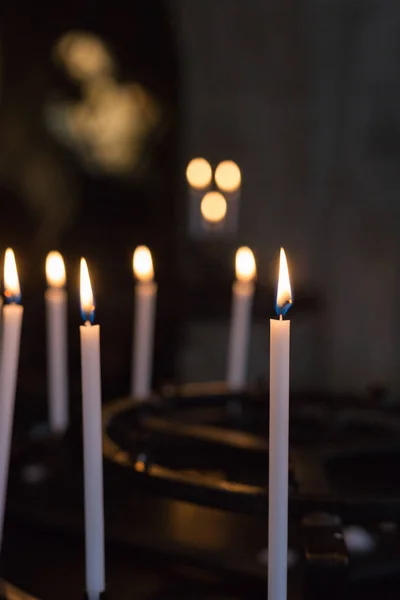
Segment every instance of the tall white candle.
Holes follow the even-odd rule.
[[[82,383],[83,437],[84,461],[84,489],[85,523],[86,573],[86,589],[88,596],[88,600],[98,600],[105,587],[104,532],[103,470],[102,449],[101,390],[100,353],[100,326],[91,324],[94,317],[94,300],[86,261],[81,259],[80,281],[81,295],[81,309],[85,324],[80,327]]]
[[[254,292],[254,281],[256,274],[256,266],[253,253],[249,247],[240,247],[236,254],[236,280],[233,285],[232,310],[228,351],[227,382],[229,389],[233,391],[240,391],[245,387],[246,383],[248,350],[251,326],[251,314]]]
[[[48,379],[48,402],[50,430],[54,433],[62,433],[68,428],[68,377],[67,336],[67,293],[64,287],[66,280],[65,266],[61,253],[53,251],[48,254],[46,261],[46,273],[48,288],[45,293],[47,325],[47,357]]]
[[[289,358],[290,336],[290,321],[282,319],[292,302],[291,289],[285,252],[281,247],[280,258],[280,264],[276,306],[279,319],[270,319],[270,420],[269,443],[269,514],[268,555],[268,600],[287,600],[287,542],[288,520],[288,449],[289,427]]]
[[[2,545],[4,518],[11,444],[18,367],[20,346],[20,340],[23,312],[23,307],[18,304],[21,296],[18,276],[14,253],[11,249],[7,249],[5,257],[4,270],[5,296],[9,303],[3,309],[3,325],[1,349],[0,376],[0,550]]]
[[[138,246],[135,251],[133,257],[133,269],[137,282],[135,288],[135,307],[131,383],[131,397],[142,400],[148,398],[151,392],[151,387],[155,314],[155,310],[157,291],[157,286],[154,282],[154,272],[152,259],[150,251],[146,246]]]

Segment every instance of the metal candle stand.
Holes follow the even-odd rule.
[[[234,588],[237,577],[246,579],[265,595],[266,564],[256,564],[254,549],[266,543],[268,464],[268,397],[261,387],[233,397],[223,385],[212,384],[164,388],[161,394],[142,404],[128,398],[105,405],[103,415],[105,471],[106,542],[151,551],[185,565],[224,575]],[[368,469],[358,491],[352,483],[354,470],[349,464],[365,459],[369,464],[393,456],[400,456],[400,420],[392,414],[376,408],[364,408],[356,398],[292,395],[291,400],[291,425],[289,518],[296,548],[301,548],[304,555],[302,593],[288,596],[314,600],[316,588],[322,598],[335,598],[345,589],[348,561],[341,522],[366,524],[400,519],[400,488],[384,494],[374,478],[382,469]],[[14,517],[58,531],[82,534],[82,459],[80,451],[80,428],[77,423],[63,441],[44,440],[21,449],[14,456],[11,473],[9,511]],[[33,463],[47,468],[47,478],[32,486],[21,476]],[[192,597],[214,600],[225,598],[224,594],[216,595],[210,589]],[[400,558],[400,543],[393,551],[392,572],[397,571]],[[370,567],[360,560],[357,575],[361,580],[367,576]],[[155,592],[153,600],[166,600],[178,595]],[[237,590],[226,597],[243,598]],[[374,558],[379,564],[380,556],[378,552]],[[250,598],[258,598],[256,591]]]
[[[237,512],[265,515],[268,510],[267,476],[268,428],[268,397],[261,390],[233,396],[221,385],[192,385],[174,389],[144,404],[128,398],[107,405],[103,412],[103,445],[105,458],[120,468],[131,480],[154,492],[193,503]],[[400,420],[391,414],[374,408],[365,408],[355,399],[314,396],[292,395],[291,400],[291,433],[289,479],[290,486],[289,499],[291,517],[300,518],[311,512],[323,512],[338,515],[347,522],[386,520],[400,520],[400,486],[396,494],[383,494],[379,491],[362,489],[361,493],[342,491],[338,471],[346,468],[346,462],[377,459],[400,454]]]

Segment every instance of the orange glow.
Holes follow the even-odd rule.
[[[20,297],[21,293],[17,269],[15,257],[13,250],[10,248],[8,248],[5,253],[4,270],[4,277],[5,295],[8,300],[12,302],[18,302]]]
[[[281,248],[280,253],[280,260],[279,273],[277,294],[277,298],[276,302],[278,314],[285,314],[288,309],[292,303],[292,294],[287,261],[285,252],[283,248]]]
[[[212,177],[212,170],[210,165],[206,159],[202,158],[196,158],[192,159],[188,165],[186,172],[186,177],[189,185],[194,188],[201,190],[206,188],[210,185]]]
[[[256,265],[254,255],[251,249],[247,247],[241,247],[237,250],[235,262],[236,266],[236,278],[240,281],[244,282],[248,282],[253,281],[256,275]]]
[[[231,161],[222,161],[217,167],[215,173],[215,181],[218,188],[223,191],[228,192],[233,192],[237,191],[240,187],[241,183],[241,174],[240,170],[238,166],[235,162]]]
[[[80,270],[80,292],[81,310],[84,320],[88,321],[92,321],[94,314],[95,307],[94,304],[94,299],[87,264],[85,259],[81,257]]]
[[[222,194],[218,192],[213,191],[206,193],[201,202],[201,212],[203,217],[207,222],[215,224],[221,222],[225,218],[227,210],[227,204],[225,199]]]
[[[47,255],[46,262],[46,273],[47,281],[48,285],[52,287],[61,288],[65,285],[66,281],[66,277],[65,266],[63,258],[61,254],[56,251],[52,251]]]
[[[148,247],[143,245],[137,247],[134,252],[133,257],[133,268],[134,274],[137,279],[142,282],[148,282],[153,280],[154,276],[154,271],[152,258],[151,253]]]

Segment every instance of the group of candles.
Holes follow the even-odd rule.
[[[229,205],[233,205],[235,200],[239,198],[241,183],[241,173],[237,164],[230,160],[226,160],[219,163],[215,170],[214,179],[217,190],[211,190],[213,175],[211,166],[207,160],[203,158],[194,158],[189,162],[186,172],[186,177],[190,196],[195,203],[199,202],[201,216],[204,222],[214,227],[223,223],[227,216]]]
[[[281,248],[277,301],[278,319],[271,319],[270,360],[269,549],[269,600],[285,600],[286,594],[288,471],[289,344],[290,322],[282,318],[292,302],[289,278],[285,253]],[[86,587],[89,600],[98,600],[105,587],[101,401],[100,349],[100,325],[93,325],[95,309],[93,294],[86,260],[82,258],[80,268],[80,288],[81,310],[84,323],[80,328],[81,352],[84,465],[86,572]],[[0,366],[0,546],[1,545],[16,387],[23,308],[19,303],[21,298],[16,262],[13,251],[9,249],[5,253],[4,276],[6,306],[2,310],[2,332]],[[66,277],[64,262],[59,252],[50,252],[46,261],[47,288],[45,295],[47,310],[49,420],[52,432],[63,432],[68,424],[67,310]],[[133,255],[133,268],[136,278],[131,395],[140,400],[148,399],[151,390],[152,351],[157,290],[151,254],[146,246],[138,246]],[[236,280],[233,285],[232,312],[228,353],[227,382],[231,391],[239,391],[245,388],[248,347],[251,323],[251,310],[256,274],[256,265],[253,253],[248,247],[241,247],[236,254]]]

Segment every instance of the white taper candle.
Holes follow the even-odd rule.
[[[251,314],[254,292],[254,280],[256,273],[256,268],[254,256],[251,250],[246,247],[240,247],[236,254],[236,275],[237,279],[233,284],[232,307],[228,352],[227,377],[227,383],[230,390],[235,391],[241,391],[246,385],[248,351],[251,328]]]
[[[23,307],[17,304],[20,300],[20,289],[14,253],[11,249],[7,249],[5,259],[4,272],[5,294],[10,303],[3,308],[3,319],[0,370],[0,550],[2,546],[4,520],[7,490],[7,485],[11,446],[18,367],[20,346],[20,340],[23,312]]]
[[[150,396],[151,390],[155,317],[155,311],[157,292],[157,285],[153,282],[154,272],[151,254],[147,246],[140,246],[134,251],[133,262],[134,274],[138,280],[135,287],[135,303],[131,381],[131,396],[140,400],[144,400]]]
[[[64,288],[66,279],[64,262],[62,256],[57,252],[52,251],[48,255],[46,261],[46,274],[49,287],[45,292],[47,327],[47,353],[49,422],[50,430],[54,433],[62,433],[68,428],[68,361],[67,350],[68,346],[67,339],[67,293]]]
[[[288,487],[288,455],[289,433],[289,359],[290,337],[290,321],[282,320],[282,316],[292,303],[291,290],[285,253],[281,248],[277,303],[277,311],[280,319],[270,319],[270,416],[269,439],[269,512],[268,535],[268,600],[286,600],[287,596]]]
[[[81,305],[86,325],[80,327],[82,382],[83,438],[84,462],[84,491],[85,525],[86,571],[86,589],[88,596],[88,600],[99,600],[101,594],[105,589],[104,527],[103,471],[102,444],[101,391],[100,346],[100,325],[91,325],[90,321],[93,317],[94,311],[93,296],[86,261],[81,259]]]

